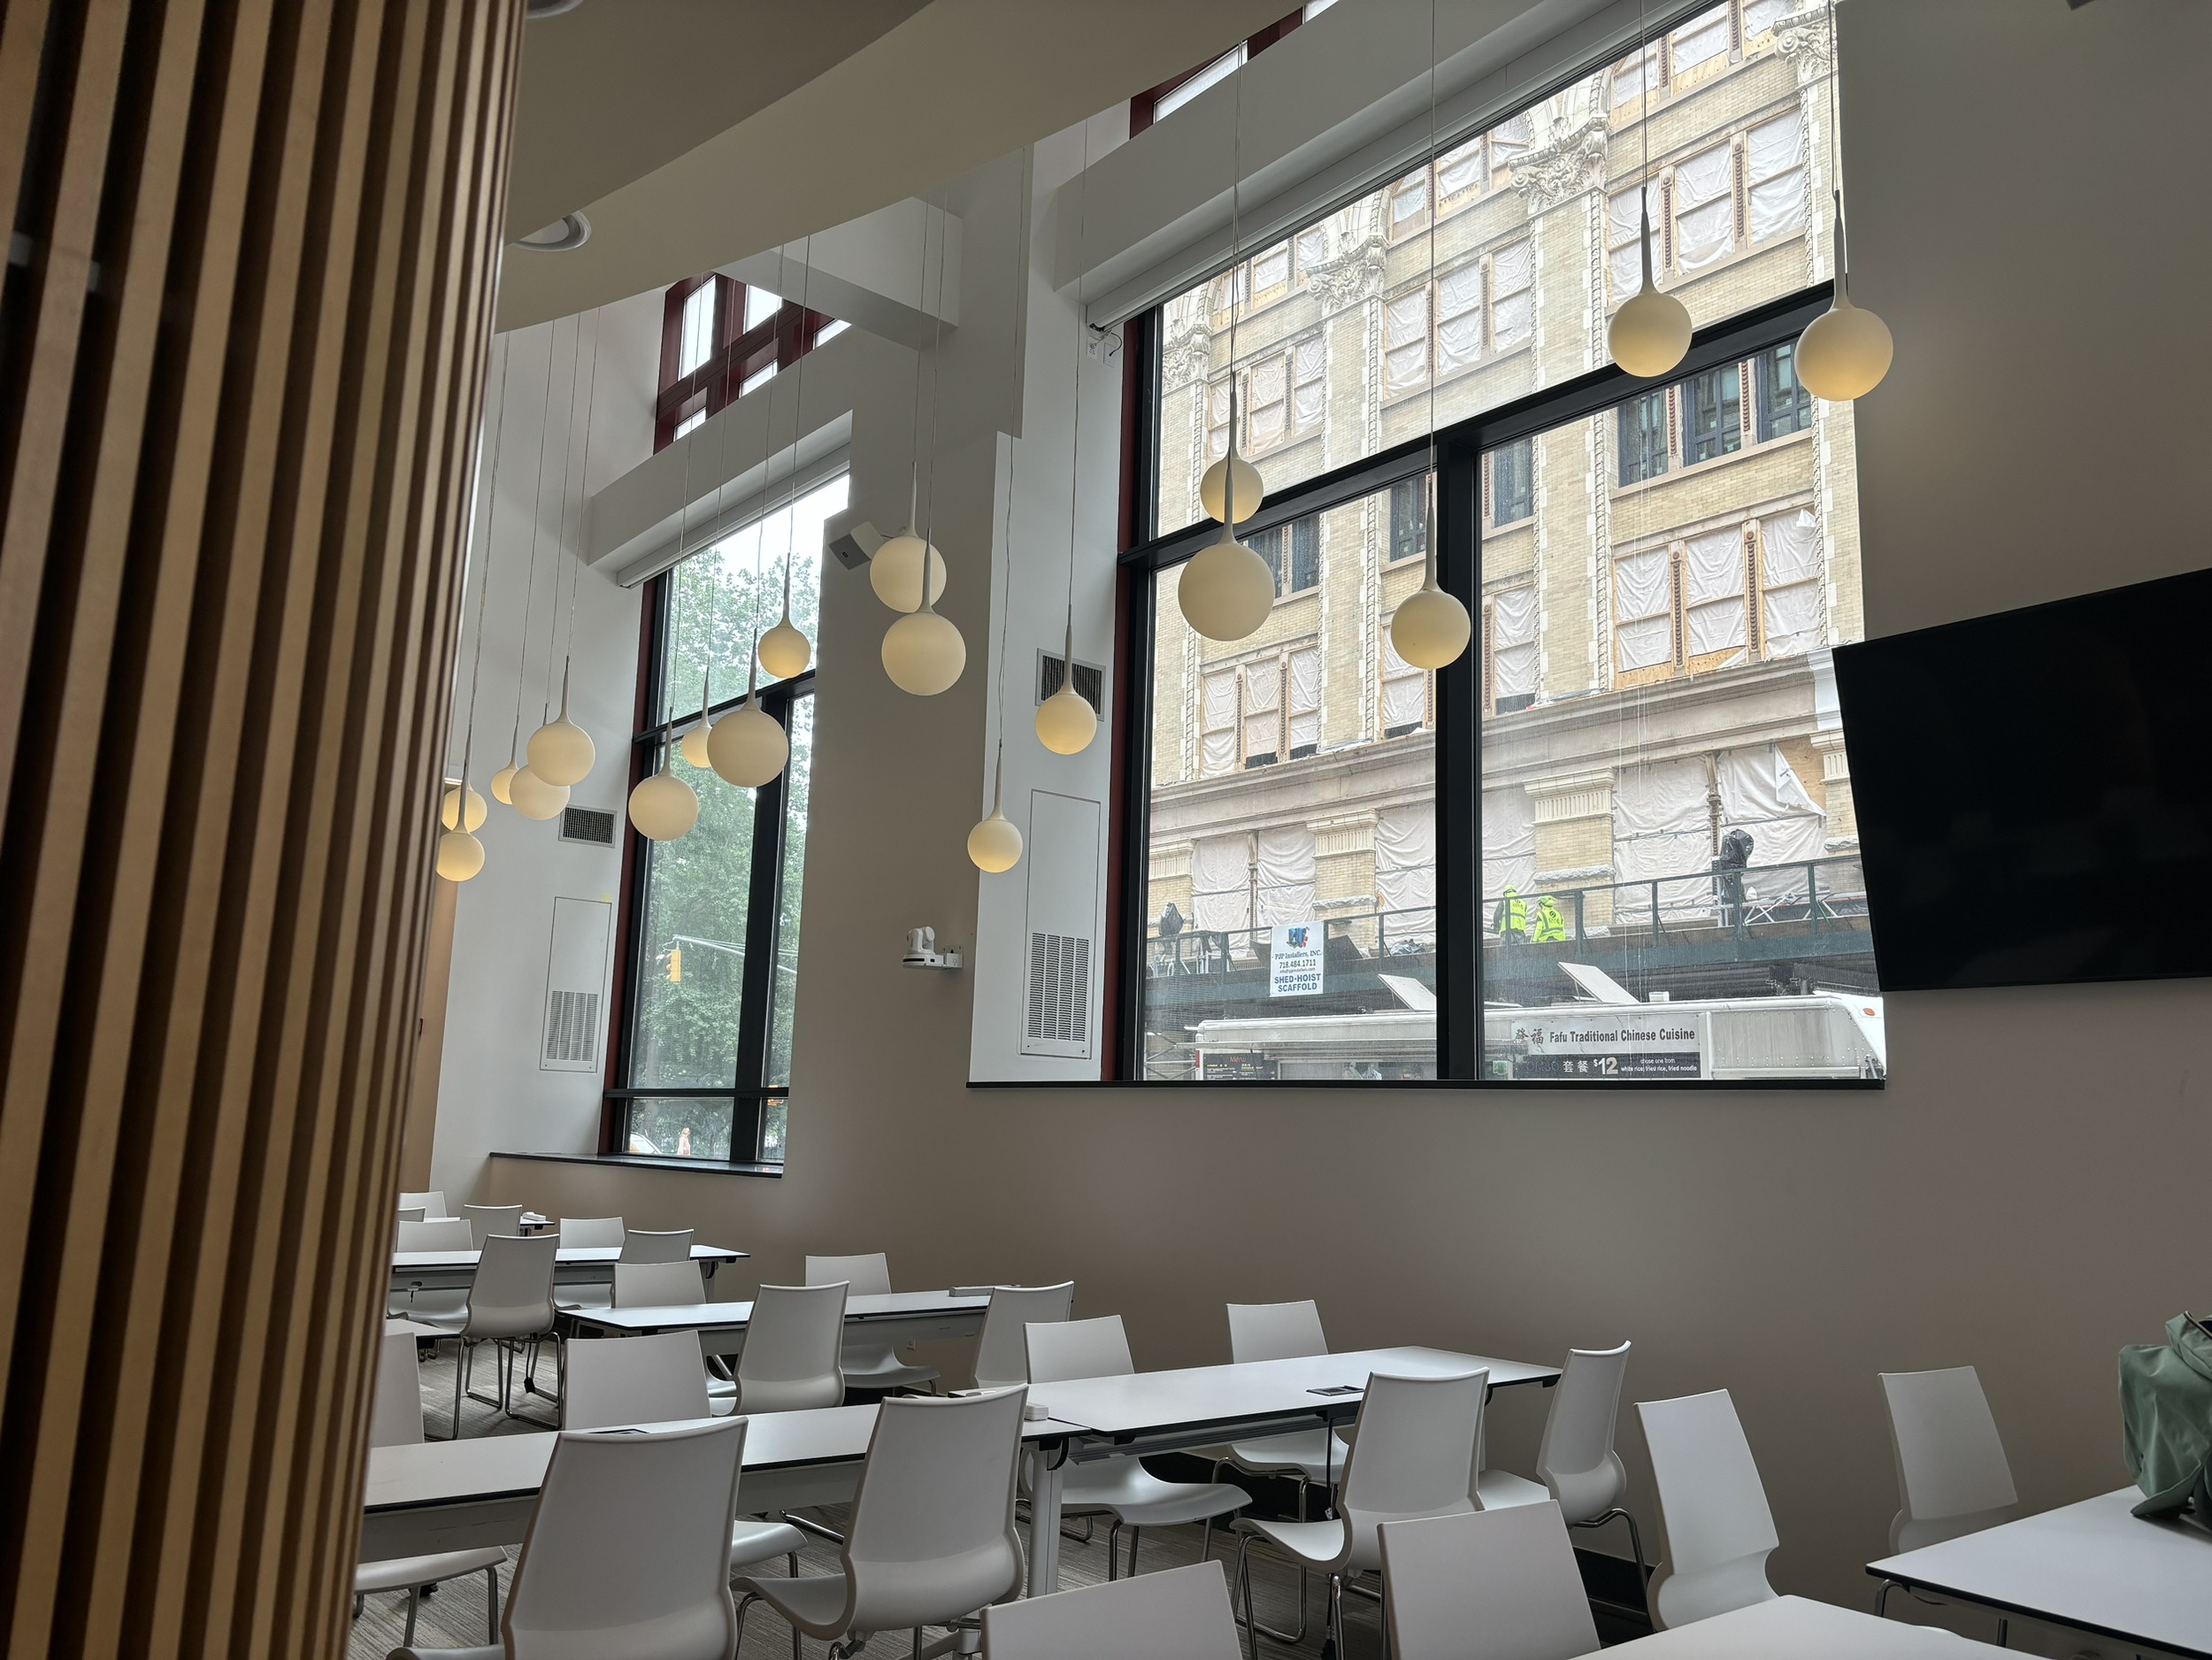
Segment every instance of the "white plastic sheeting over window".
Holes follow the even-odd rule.
[[[1492,257],[1492,350],[1502,352],[1511,350],[1531,339],[1533,330],[1533,242],[1525,239],[1501,249]]]
[[[1535,857],[1533,802],[1525,788],[1511,786],[1481,792],[1482,893],[1486,899],[1496,899],[1509,885],[1526,895],[1534,880]]]
[[[1474,363],[1481,355],[1483,286],[1481,265],[1474,262],[1445,274],[1438,282],[1438,327],[1437,364],[1439,375],[1450,373]]]
[[[1724,142],[1678,163],[1675,169],[1675,265],[1685,273],[1701,269],[1734,252],[1733,158],[1731,146]]]
[[[1777,21],[1793,10],[1799,0],[1747,0],[1744,8],[1744,30],[1747,46],[1772,28]]]
[[[1207,674],[1202,680],[1200,711],[1200,774],[1217,775],[1235,771],[1238,764],[1238,675],[1234,668]]]
[[[1246,434],[1248,449],[1255,451],[1267,449],[1280,442],[1286,433],[1288,423],[1288,358],[1286,354],[1270,357],[1254,364],[1249,373]]]
[[[1392,190],[1389,199],[1388,234],[1393,241],[1415,230],[1425,213],[1428,188],[1425,173],[1414,175],[1402,182]]]
[[[1640,56],[1640,64],[1633,58],[1623,60],[1614,70],[1612,83],[1612,104],[1615,110],[1633,102],[1640,105],[1647,93],[1658,90],[1660,84],[1660,46],[1655,42],[1644,50]]]
[[[1243,671],[1243,757],[1248,760],[1264,756],[1280,759],[1282,671],[1279,660],[1271,659],[1246,665]]]
[[[1325,355],[1324,337],[1317,334],[1298,342],[1293,351],[1294,405],[1291,418],[1294,430],[1302,433],[1319,425],[1325,411]]]
[[[1447,201],[1480,188],[1487,183],[1487,170],[1485,164],[1483,137],[1478,137],[1439,158],[1436,166],[1440,196]]]
[[[1539,652],[1537,597],[1533,586],[1502,591],[1492,597],[1492,688],[1494,697],[1500,699],[1534,693],[1538,688]]]
[[[1804,654],[1826,643],[1826,624],[1822,579],[1824,557],[1819,521],[1812,511],[1802,509],[1763,519],[1760,528],[1763,595],[1763,625],[1767,656],[1778,657]]]
[[[1742,652],[1747,645],[1747,563],[1741,526],[1733,526],[1690,538],[1686,545],[1686,596],[1689,654],[1695,658],[1721,651]]]
[[[1673,657],[1670,550],[1663,546],[1624,556],[1613,563],[1615,661],[1617,672],[1629,672],[1668,664]]]
[[[1608,210],[1609,280],[1611,298],[1616,304],[1636,292],[1641,285],[1641,221],[1637,191],[1632,188],[1610,196]],[[1655,226],[1662,225],[1664,209],[1656,183],[1647,186],[1645,200]],[[1655,265],[1661,262],[1660,251],[1655,248]]]
[[[1208,450],[1210,458],[1219,459],[1226,453],[1227,430],[1231,411],[1231,384],[1225,378],[1209,385],[1207,397]]]
[[[1678,80],[1726,55],[1729,48],[1729,7],[1724,4],[1697,17],[1674,31],[1671,39],[1671,71]]]
[[[1243,929],[1251,926],[1251,842],[1246,834],[1200,838],[1194,845],[1192,859],[1193,905],[1194,926],[1206,930]]]
[[[1385,389],[1386,396],[1423,385],[1427,374],[1428,292],[1424,287],[1396,297],[1386,304],[1384,322]]]
[[[1258,830],[1254,838],[1256,878],[1255,927],[1270,927],[1281,924],[1311,920],[1314,913],[1316,838],[1310,825],[1272,826]]]
[[[1386,914],[1381,931],[1384,949],[1420,948],[1432,944],[1435,937],[1435,813],[1432,801],[1389,806],[1379,813],[1374,834],[1376,907]]]
[[[1390,639],[1387,619],[1384,625],[1381,645],[1383,663],[1382,722],[1385,734],[1398,733],[1422,724],[1426,719],[1426,673],[1401,658]]]
[[[1805,126],[1801,110],[1795,109],[1751,129],[1747,142],[1749,232],[1754,243],[1801,229],[1806,219]]]
[[[1291,246],[1286,240],[1255,256],[1252,262],[1251,288],[1256,297],[1264,297],[1286,286],[1290,277]]]
[[[1752,867],[1820,858],[1825,850],[1825,819],[1777,746],[1766,743],[1722,751],[1711,779],[1704,757],[1697,757],[1624,766],[1617,775],[1614,795],[1614,860],[1618,881],[1628,883],[1669,878],[1692,879],[1660,882],[1658,901],[1663,918],[1709,914],[1714,898],[1709,877],[1715,846],[1709,792],[1717,782],[1720,801],[1720,835],[1740,828],[1753,836]],[[1616,895],[1616,917],[1648,919],[1652,892],[1626,887]],[[1770,898],[1803,885],[1799,871],[1762,880],[1750,889]]]
[[[1293,751],[1319,745],[1322,657],[1317,646],[1294,650],[1289,657],[1289,710],[1287,726],[1289,742]]]

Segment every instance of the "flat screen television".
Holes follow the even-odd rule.
[[[1834,656],[1878,974],[1885,991],[2212,975],[2212,569],[1838,649]]]

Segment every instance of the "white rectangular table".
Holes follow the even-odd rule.
[[[2173,1655],[2212,1658],[2212,1533],[2187,1520],[2151,1521],[2129,1513],[2142,1494],[2131,1487],[1868,1564],[1868,1573],[1889,1583]]]
[[[897,1345],[913,1341],[973,1338],[979,1334],[989,1303],[989,1295],[938,1290],[848,1296],[846,1310],[846,1341]],[[741,1351],[754,1304],[748,1300],[656,1307],[592,1308],[571,1311],[580,1333],[593,1337],[614,1337],[682,1331],[697,1332],[704,1354],[733,1355]]]
[[[368,1463],[360,1559],[366,1561],[520,1542],[557,1439],[552,1431],[372,1449]],[[749,1419],[738,1498],[745,1514],[850,1501],[879,1411],[870,1404],[754,1415]],[[1024,1425],[1025,1440],[1058,1444],[1072,1431],[1069,1425],[1046,1422]]]
[[[403,1294],[410,1288],[465,1288],[471,1283],[481,1252],[473,1249],[393,1252],[390,1288]],[[557,1248],[554,1280],[557,1285],[612,1283],[614,1264],[622,1251],[619,1246]],[[727,1248],[695,1243],[690,1257],[710,1280],[718,1266],[746,1258],[749,1253]]]
[[[1058,1590],[1059,1524],[1065,1462],[1089,1462],[1123,1454],[1165,1453],[1216,1444],[1225,1440],[1309,1429],[1317,1423],[1344,1423],[1356,1417],[1369,1375],[1443,1376],[1488,1367],[1491,1388],[1556,1383],[1560,1368],[1418,1347],[1405,1347],[1033,1385],[1029,1400],[1048,1407],[1054,1420],[1083,1427],[1066,1438],[1064,1449],[1041,1449],[1032,1463],[1031,1595]],[[1351,1392],[1323,1395],[1316,1389],[1348,1389]]]
[[[1633,1660],[1972,1660],[1962,1652],[1969,1647],[1993,1648],[1938,1628],[1907,1625],[1797,1596],[1783,1596],[1606,1648],[1607,1656],[1634,1652]]]

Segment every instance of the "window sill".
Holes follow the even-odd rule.
[[[489,1157],[497,1158],[668,1170],[780,1180],[785,1169],[782,1164],[747,1163],[621,1154],[577,1155],[495,1150]]]
[[[1610,499],[1617,502],[1687,479],[1705,477],[1734,465],[1772,454],[1793,445],[1811,442],[1814,430],[1809,427],[1766,440],[1748,442],[1739,449],[1705,461],[1686,463],[1668,472],[1627,485],[1614,484],[1610,488]]]
[[[973,1090],[1164,1090],[1229,1092],[1263,1090],[1374,1092],[1418,1092],[1445,1090],[1481,1095],[1509,1091],[1525,1094],[1603,1092],[1687,1091],[1792,1093],[1801,1091],[1883,1091],[1886,1079],[1851,1078],[1780,1079],[1632,1079],[1479,1080],[1471,1079],[1335,1080],[1120,1080],[1069,1079],[1010,1080],[968,1080],[965,1087]]]

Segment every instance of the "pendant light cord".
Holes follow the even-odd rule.
[[[478,701],[488,594],[492,577],[495,549],[488,514],[483,546],[483,564],[479,583],[479,606],[461,777],[457,803],[454,828],[467,831],[468,777],[472,760],[473,720]],[[503,365],[503,406],[497,431],[503,435],[504,368]],[[495,476],[498,462],[499,439],[495,436],[494,470]],[[495,508],[495,488],[492,499]]]
[[[1243,65],[1240,65],[1233,79],[1233,106],[1232,261],[1228,274],[1228,295],[1231,313],[1228,388],[1229,404],[1224,461],[1224,520],[1229,539],[1235,538],[1234,492],[1238,442],[1239,396],[1236,348],[1240,279],[1241,90]]]
[[[800,377],[795,396],[794,438],[792,442],[787,505],[787,546],[784,567],[782,622],[789,622],[794,558],[795,555],[795,505],[798,490],[799,446],[803,429],[803,403],[805,383],[803,366],[797,367]],[[809,327],[811,265],[811,233],[808,234],[803,249],[801,313],[797,327],[802,332]]]
[[[914,357],[914,387],[910,427],[910,510],[907,527],[910,534],[918,533],[918,473],[920,456],[920,436],[919,416],[922,364],[918,350]],[[928,246],[930,231],[929,204],[926,197],[922,204],[924,218],[918,254],[917,290],[917,307],[926,307]],[[925,553],[923,585],[926,597],[929,560]]]
[[[1064,641],[1063,686],[1071,691],[1073,684],[1072,639],[1073,594],[1077,558],[1079,445],[1081,406],[1080,372],[1087,324],[1080,273],[1087,240],[1087,213],[1089,119],[1085,119],[1082,149],[1083,171],[1079,182],[1079,211],[1078,276],[1074,303],[1073,352],[1071,361],[1071,507],[1066,633]]]
[[[1841,198],[1839,137],[1840,123],[1839,85],[1839,50],[1834,0],[1828,0],[1829,100],[1828,121],[1831,153],[1831,170],[1835,248],[1833,257],[1837,290],[1847,298],[1847,252]]]
[[[557,321],[549,326],[545,396],[541,425],[539,461],[532,503],[532,559],[534,569],[541,541],[541,500],[545,452],[549,442],[555,357],[557,347]],[[545,688],[546,695],[545,717],[550,718],[551,663],[557,623],[559,570],[557,557],[554,565],[554,587],[549,621],[549,634]]]
[[[1434,503],[1439,485],[1436,443],[1436,390],[1440,373],[1440,299],[1435,282],[1436,250],[1440,215],[1441,176],[1438,163],[1438,0],[1432,0],[1429,88],[1430,138],[1425,188],[1427,198],[1428,290],[1425,302],[1429,338],[1428,399],[1429,474],[1425,496],[1425,588],[1435,588],[1437,561]]]
[[[925,549],[922,559],[918,611],[931,610],[929,548],[933,548],[933,521],[941,398],[942,311],[946,237],[941,227],[939,235],[937,291],[931,361],[931,491],[927,511],[928,528],[924,533]]]
[[[1010,347],[1010,415],[1015,425],[1023,425],[1021,406],[1022,369],[1026,329],[1019,326],[1026,314],[1025,294],[1033,150],[1025,148],[1017,173],[1018,211],[1011,319],[1017,324]],[[1006,499],[1005,572],[1002,588],[997,697],[998,737],[992,811],[1000,811],[1002,801],[1004,736],[1006,723],[1007,646],[1015,552],[1014,520],[1019,438],[1010,434]]]
[[[595,402],[596,370],[602,329],[602,308],[596,308],[594,314],[594,346],[590,380],[586,391],[583,451],[578,486],[577,528],[580,546],[571,578],[571,593],[567,621],[564,634],[565,685],[568,660],[572,649],[574,618],[583,563],[580,548],[584,506],[588,492],[588,470],[593,435],[591,416]],[[574,412],[572,400],[571,425],[572,436]]]

